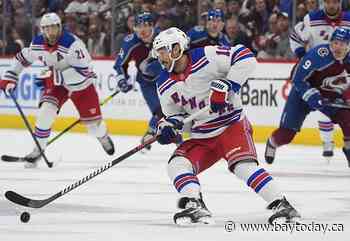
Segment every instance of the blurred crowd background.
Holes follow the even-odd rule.
[[[187,31],[197,25],[205,26],[207,11],[212,8],[218,8],[223,10],[225,14],[225,26],[224,30],[233,45],[241,43],[252,49],[260,59],[289,60],[294,58],[289,46],[288,36],[291,29],[297,22],[302,21],[303,17],[309,12],[323,7],[323,0],[123,0],[0,0],[0,55],[7,56],[13,55],[25,46],[29,45],[33,35],[39,32],[39,22],[42,15],[48,12],[56,12],[61,16],[65,28],[77,35],[85,42],[92,56],[97,57],[109,56],[114,57],[118,52],[124,37],[133,32],[134,15],[144,11],[152,12],[156,20],[156,26],[161,29],[165,29],[171,26],[175,26]],[[350,10],[350,0],[343,0],[343,10]]]

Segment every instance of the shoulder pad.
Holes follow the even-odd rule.
[[[317,11],[312,11],[308,14],[310,19],[310,21],[320,20],[324,20],[326,16],[325,12],[322,10],[315,10]]]
[[[207,37],[208,35],[204,28],[200,26],[197,26],[195,27],[191,29],[187,32],[187,35],[190,37],[191,41],[195,41],[195,40]],[[197,27],[201,28],[201,30],[200,31],[196,30]]]
[[[170,75],[168,71],[164,69],[160,72],[158,79],[156,80],[157,88],[159,88],[163,83],[169,79]]]
[[[59,45],[67,49],[69,49],[72,44],[76,41],[76,37],[72,33],[65,31],[64,31],[62,35],[58,41],[58,45]]]
[[[124,39],[125,42],[129,42],[133,40],[134,38],[134,34],[129,34],[125,36]]]
[[[40,45],[44,44],[44,38],[42,34],[38,34],[40,35],[37,35],[33,38],[32,43],[34,45]]]
[[[193,30],[199,32],[201,32],[205,30],[203,26],[198,25],[194,27],[193,26]]]
[[[330,55],[330,51],[328,47],[326,46],[320,45],[322,46],[318,46],[317,49],[317,51],[316,52],[319,57],[323,58],[329,55]]]
[[[342,21],[350,21],[350,11],[343,11]]]
[[[204,47],[200,47],[202,48],[197,48],[191,49],[189,52],[191,57],[192,63],[193,64],[194,64],[203,57],[205,56],[205,54]]]

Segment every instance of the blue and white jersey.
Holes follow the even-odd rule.
[[[350,11],[342,12],[338,18],[334,19],[330,19],[327,15],[324,10],[318,10],[309,13],[304,17],[303,21],[297,24],[294,29],[290,34],[290,45],[292,50],[295,54],[299,58],[303,57],[306,52],[310,49],[316,47],[317,45],[324,44],[328,43],[335,28],[340,27],[350,29]]]
[[[231,44],[229,39],[227,35],[221,32],[217,38],[214,38],[210,37],[207,31],[204,27],[200,26],[196,26],[187,32],[187,34],[190,39],[190,49],[212,45],[231,46]]]
[[[72,91],[80,90],[85,88],[91,84],[96,75],[92,69],[91,62],[91,58],[84,43],[77,37],[71,33],[63,31],[57,43],[53,46],[48,46],[42,34],[33,38],[31,45],[27,48],[23,48],[14,58],[10,69],[5,73],[4,78],[12,76],[12,80],[16,80],[16,76],[26,67],[39,60],[43,65],[48,67],[52,72],[54,79],[53,81],[55,85],[62,85]]]
[[[257,62],[253,54],[249,49],[242,45],[238,45],[233,47],[219,46],[209,46],[202,48],[197,48],[186,53],[189,59],[186,69],[182,74],[169,73],[164,69],[157,81],[158,93],[163,113],[167,117],[173,117],[182,120],[186,115],[195,113],[209,104],[210,86],[212,81],[216,79],[225,79],[231,82],[233,90],[229,92],[228,101],[228,105],[221,113],[205,113],[196,118],[192,124],[190,133],[192,138],[208,138],[216,136],[222,133],[227,127],[243,118],[242,106],[239,92],[240,88],[246,81],[255,68]]]
[[[332,99],[339,97],[342,93],[342,91],[350,86],[350,81],[348,77],[348,72],[350,72],[350,60],[349,53],[343,61],[337,61],[331,52],[329,44],[324,44],[316,47],[307,52],[303,58],[300,61],[293,72],[292,79],[293,84],[303,100],[307,101],[309,96],[313,94],[316,88],[320,91],[322,97]]]
[[[136,75],[136,81],[140,82],[144,81],[151,82],[155,81],[158,77],[162,69],[160,64],[157,59],[153,58],[152,53],[151,55],[152,44],[146,44],[138,37],[136,33],[132,33],[134,34],[127,35],[124,39],[122,46],[118,55],[115,63],[114,68],[117,74],[117,80],[123,78],[127,78],[132,77],[129,75]],[[137,73],[128,73],[128,69],[130,61],[134,61],[137,69]],[[155,36],[159,33],[159,29],[155,29],[154,36]]]

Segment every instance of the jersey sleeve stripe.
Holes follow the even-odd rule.
[[[291,33],[289,37],[291,37],[289,38],[296,42],[300,44],[304,44],[303,40],[294,32],[295,33]]]
[[[239,58],[236,59],[234,63],[236,63],[248,58],[254,58],[255,57],[253,53],[249,52],[251,53],[248,53],[244,55]]]
[[[198,71],[204,67],[208,64],[209,64],[209,61],[206,59],[205,58],[199,66],[198,64],[196,68],[192,68],[191,70],[191,74],[192,74]]]
[[[161,95],[172,86],[177,83],[175,82],[177,81],[170,79],[168,79],[168,80],[164,82],[164,83],[159,86],[159,92]]]
[[[243,46],[242,48],[238,49],[238,51],[237,51],[232,55],[231,64],[232,65],[246,58],[254,57],[254,54],[250,51],[251,50]]]
[[[219,117],[215,119],[202,124],[195,127],[190,130],[194,133],[208,133],[216,130],[231,124],[232,123],[240,120],[242,109],[239,109],[229,114],[222,116]]]
[[[23,55],[22,52],[19,52],[16,56],[15,58],[25,67],[29,66],[30,65],[32,64],[28,61],[26,59]]]
[[[231,63],[235,61],[234,60],[239,53],[245,49],[247,48],[243,46],[242,46],[239,48],[232,54]]]

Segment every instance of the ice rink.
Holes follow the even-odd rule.
[[[243,231],[240,224],[265,224],[271,212],[265,209],[266,203],[233,175],[227,171],[226,164],[222,161],[200,176],[205,202],[214,215],[216,225],[184,228],[175,226],[172,220],[173,214],[177,211],[175,204],[178,197],[167,176],[166,163],[175,146],[161,146],[156,143],[148,154],[137,153],[87,183],[40,209],[26,209],[11,203],[2,195],[8,190],[13,190],[29,197],[39,199],[47,198],[116,157],[139,144],[139,137],[127,137],[113,136],[117,146],[117,154],[112,158],[106,155],[96,140],[84,134],[67,134],[48,147],[47,155],[50,160],[58,162],[54,168],[50,169],[41,161],[39,169],[23,169],[23,163],[10,163],[0,162],[0,240],[52,241],[127,240],[198,240],[202,241],[209,240],[276,240],[280,241],[291,240],[330,240],[334,241],[349,240],[350,228],[350,170],[346,165],[345,157],[340,149],[336,149],[335,156],[329,166],[321,157],[321,147],[286,146],[278,150],[277,159],[274,165],[268,166],[261,162],[271,173],[288,198],[300,212],[305,224],[322,224],[335,228],[339,231],[314,232],[305,230],[283,231]],[[0,130],[0,155],[10,154],[23,156],[33,148],[31,138],[26,131]],[[20,223],[19,215],[25,209],[31,213],[30,223]],[[225,224],[229,221],[235,222],[236,230],[229,232],[225,231]],[[257,144],[260,161],[263,157],[264,144]]]

